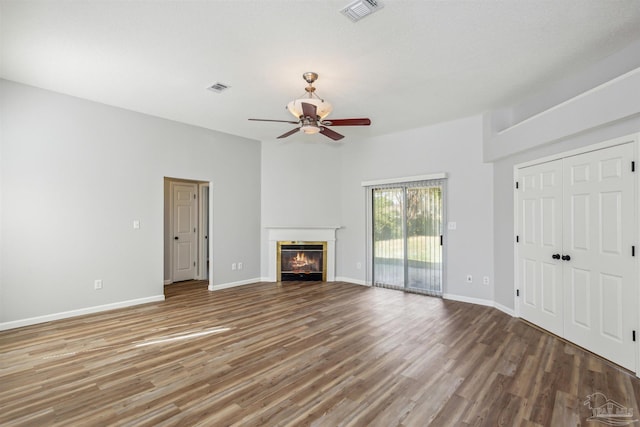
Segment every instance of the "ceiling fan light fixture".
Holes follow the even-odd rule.
[[[314,72],[307,72],[303,74],[303,78],[309,85],[304,89],[308,97],[295,99],[287,104],[287,109],[296,119],[296,121],[267,119],[248,119],[255,121],[282,122],[301,125],[277,137],[279,139],[288,137],[299,131],[305,134],[320,134],[334,141],[342,140],[344,136],[326,126],[368,126],[372,123],[369,118],[337,119],[323,121],[323,119],[331,113],[332,109],[331,104],[318,97],[315,93],[315,88],[313,84],[319,76]]]
[[[300,127],[300,131],[306,134],[316,134],[320,132],[320,128],[318,126],[314,125],[304,125]]]
[[[304,115],[303,112],[302,103],[312,104],[312,105],[316,106],[316,113],[322,120],[331,113],[332,109],[332,105],[328,102],[321,99],[315,98],[300,98],[289,102],[286,108],[296,119],[300,119]]]

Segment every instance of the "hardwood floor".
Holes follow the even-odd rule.
[[[260,426],[264,425],[363,426],[573,426],[599,425],[585,420],[592,413],[582,402],[596,391],[639,413],[640,381],[631,374],[595,356],[493,308],[344,283],[290,282],[284,284],[262,283],[208,293],[205,282],[166,286],[166,301],[0,332],[0,425],[147,425]]]

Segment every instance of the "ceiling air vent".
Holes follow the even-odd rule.
[[[218,82],[207,88],[210,90],[217,93],[221,93],[231,87],[229,85]]]
[[[371,14],[384,7],[381,1],[377,0],[357,0],[340,10],[340,12],[351,20],[351,21],[356,22]]]

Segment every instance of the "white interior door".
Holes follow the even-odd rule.
[[[197,202],[196,198],[197,190],[197,185],[188,183],[172,183],[172,196],[173,206],[172,210],[173,218],[172,224],[173,238],[173,282],[195,279],[196,273],[197,247]]]
[[[565,318],[565,338],[629,369],[635,369],[635,346],[632,340],[633,331],[637,322],[637,284],[634,277],[634,260],[631,251],[635,234],[634,181],[630,166],[633,158],[633,144],[625,144],[564,159],[564,202],[563,247]]]
[[[635,201],[635,179],[631,169],[634,151],[633,143],[627,143],[519,169],[516,205],[518,243],[517,260],[517,280],[520,293],[517,309],[521,317],[624,367],[636,370],[636,344],[633,339],[638,320],[637,305],[638,298],[636,261],[631,252],[638,229]]]
[[[524,168],[519,171],[518,210],[518,267],[520,299],[519,313],[521,317],[561,337],[563,332],[562,277],[562,262],[559,257],[562,250],[561,232],[562,222],[562,159]]]

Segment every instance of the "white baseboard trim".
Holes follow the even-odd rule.
[[[124,301],[74,310],[56,313],[40,316],[1,323],[0,324],[0,330],[6,330],[57,320],[105,311],[110,310],[127,307],[154,302],[165,301],[165,295],[157,295],[154,296]]]
[[[444,299],[452,300],[462,302],[475,304],[480,305],[494,307],[494,302],[490,300],[483,299],[452,294],[446,294],[442,294]]]
[[[164,280],[163,284],[165,285],[169,285],[173,283],[173,281],[171,280]]]
[[[498,303],[494,303],[494,307],[499,310],[507,314],[512,317],[516,317],[515,312],[515,310],[507,307],[503,305]]]
[[[363,280],[362,280],[346,277],[337,277],[336,276],[335,281],[339,281],[351,283],[363,286],[370,287],[372,286]]]
[[[444,294],[442,298],[446,299],[468,303],[486,306],[493,307],[499,310],[512,317],[515,317],[515,311],[503,305],[490,300],[475,298],[452,294]]]
[[[261,278],[251,278],[253,279],[248,279],[240,281],[221,284],[210,286],[209,285],[208,290],[212,291],[230,288],[240,286],[251,284],[254,284],[262,281]]]

